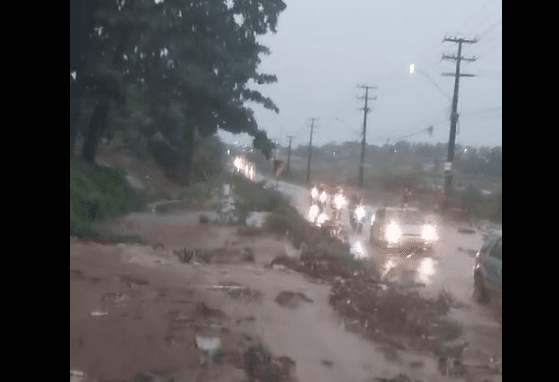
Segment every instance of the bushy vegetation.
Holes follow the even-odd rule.
[[[479,219],[484,219],[498,222],[502,222],[502,190],[496,194],[484,195],[480,190],[470,186],[461,195],[462,208],[466,210],[470,216]]]
[[[89,237],[93,239],[100,238],[100,234],[90,227],[89,223],[102,220],[120,215],[133,210],[137,210],[141,205],[141,200],[128,183],[122,170],[88,165],[71,155],[70,166],[70,227],[71,235]]]

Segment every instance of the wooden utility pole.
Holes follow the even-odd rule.
[[[291,136],[288,136],[289,140],[288,154],[288,158],[287,165],[286,173],[289,174],[290,170],[290,163],[291,149],[292,139],[295,137]]]
[[[448,41],[458,43],[458,56],[449,56],[443,55],[442,59],[447,59],[456,60],[456,73],[442,73],[443,76],[454,76],[455,80],[454,91],[452,103],[452,109],[450,118],[451,122],[449,143],[448,148],[447,162],[445,164],[445,194],[448,202],[452,192],[452,165],[454,158],[454,151],[456,132],[456,128],[459,115],[458,115],[457,110],[459,83],[459,79],[461,76],[468,77],[472,77],[475,75],[460,73],[460,66],[461,60],[471,61],[475,61],[476,57],[466,58],[461,56],[463,42],[472,44],[477,42],[479,40],[466,40],[462,38],[447,38],[445,37],[443,41]]]
[[[366,142],[366,129],[367,115],[370,110],[367,105],[368,105],[368,100],[376,100],[376,97],[372,98],[368,98],[368,91],[371,87],[371,89],[376,89],[376,87],[369,86],[363,85],[363,86],[357,85],[361,88],[365,88],[366,92],[364,97],[357,97],[360,99],[364,99],[365,103],[364,108],[358,110],[364,110],[363,134],[362,141],[362,146],[360,162],[359,169],[359,187],[362,188],[363,186],[364,162],[364,158]]]
[[[314,121],[318,119],[316,118],[310,118],[311,122],[311,128],[309,145],[308,152],[308,164],[307,175],[306,180],[308,184],[310,181],[310,170],[311,166],[312,146],[312,138],[314,126]]]

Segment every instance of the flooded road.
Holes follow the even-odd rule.
[[[358,234],[350,229],[348,211],[341,215],[345,226],[349,228],[349,242],[353,252],[369,258],[378,265],[380,273],[391,281],[423,284],[417,290],[420,294],[431,297],[436,296],[443,290],[448,291],[463,308],[452,310],[451,315],[464,324],[465,339],[471,344],[465,353],[465,361],[472,365],[486,364],[489,358],[495,356],[502,361],[502,330],[499,322],[502,318],[502,306],[497,305],[481,306],[472,302],[473,290],[473,269],[476,253],[483,245],[483,233],[478,231],[469,234],[457,232],[465,226],[456,223],[439,219],[437,223],[439,238],[430,254],[414,255],[409,258],[403,255],[383,253],[369,243],[369,226],[364,226],[362,234]],[[292,204],[303,216],[307,216],[311,206],[309,189],[282,181],[271,180],[256,173],[254,181],[268,180],[268,186],[276,188],[290,199]],[[371,211],[376,211],[382,205],[370,205]]]

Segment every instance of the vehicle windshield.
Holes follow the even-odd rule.
[[[395,210],[389,212],[389,218],[401,224],[418,225],[424,224],[424,219],[419,211],[405,210]]]

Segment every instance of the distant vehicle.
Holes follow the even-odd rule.
[[[477,254],[473,271],[474,281],[474,297],[475,301],[482,304],[486,304],[492,299],[502,302],[502,231],[493,231],[485,240],[480,250]]]
[[[373,245],[386,249],[396,250],[401,253],[422,253],[431,250],[433,245],[438,239],[438,234],[435,225],[429,222],[421,212],[415,208],[407,207],[382,207],[375,212],[371,218],[370,235],[370,240]]]

